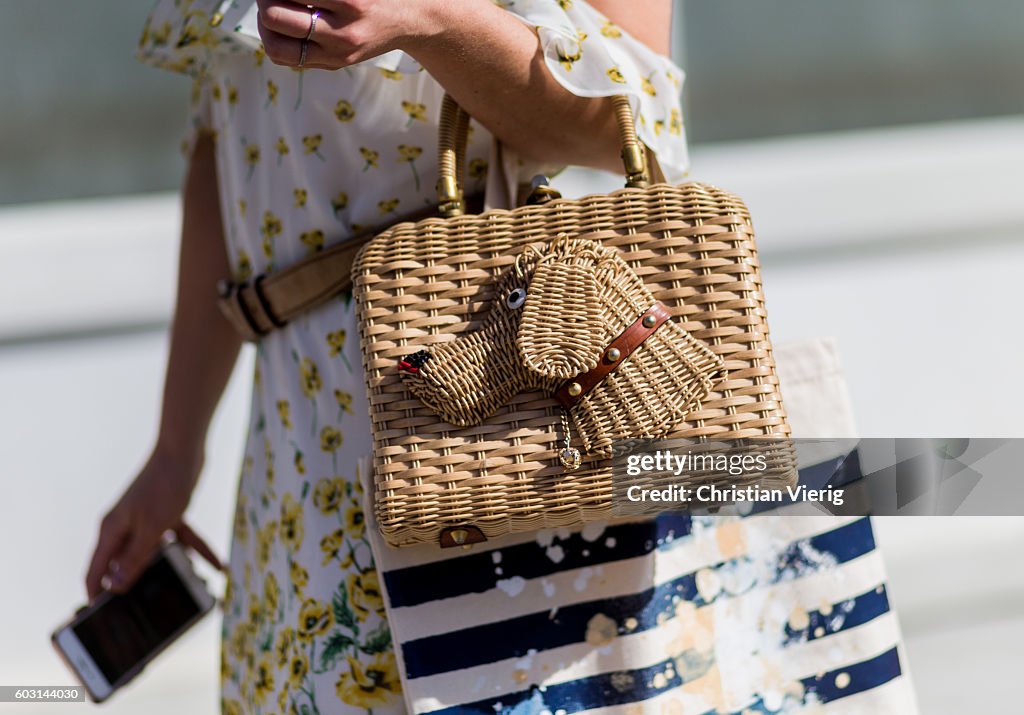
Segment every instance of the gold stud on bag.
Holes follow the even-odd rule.
[[[627,98],[615,98],[628,188],[568,201],[541,183],[523,207],[468,216],[463,202],[461,174],[469,117],[447,96],[439,129],[441,217],[395,225],[367,243],[356,258],[352,272],[374,439],[375,514],[383,536],[392,546],[428,542],[461,547],[493,536],[545,527],[569,527],[612,516],[611,453],[616,439],[660,438],[732,440],[789,437],[770,345],[756,248],[748,210],[735,195],[705,184],[651,184]],[[791,484],[795,478],[795,457],[785,446],[758,483]]]

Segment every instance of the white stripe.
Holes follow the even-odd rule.
[[[630,559],[560,572],[532,579],[514,579],[504,582],[505,590],[500,588],[389,610],[389,620],[403,642],[530,614],[549,608],[630,595],[737,556],[723,537],[731,530],[741,529],[746,545],[780,549],[791,543],[840,528],[861,518],[824,516],[788,518],[771,515],[760,516],[732,521],[713,528],[702,528],[695,522],[695,532],[678,539],[674,546]]]
[[[816,610],[824,603],[837,603],[877,587],[886,578],[881,554],[874,551],[843,566],[717,602],[694,611],[683,609],[681,618],[673,619],[650,631],[617,637],[609,645],[599,649],[582,642],[538,653],[528,658],[512,659],[407,681],[406,685],[419,713],[441,707],[432,696],[416,700],[416,694],[443,695],[447,704],[464,703],[520,691],[532,683],[558,684],[625,668],[646,668],[692,647],[703,638],[709,647],[713,641],[719,663],[729,660],[728,647],[736,642],[736,633],[766,642],[756,645],[762,651],[778,653],[777,644],[792,606],[798,603],[806,610]],[[787,664],[801,664],[796,673],[787,671],[788,678],[804,677],[866,657],[860,643],[868,643],[868,650],[883,642],[882,652],[898,639],[898,629],[890,614],[876,619],[873,632],[864,630],[875,622],[804,644],[794,644],[784,650]],[[768,600],[789,605],[771,623],[761,624]],[[735,666],[742,673],[750,667],[748,654],[753,646],[744,642],[736,656],[744,661]],[[799,654],[810,651],[809,660]],[[826,662],[834,662],[836,666],[824,667]],[[733,615],[746,612],[744,619]]]

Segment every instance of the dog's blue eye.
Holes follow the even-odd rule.
[[[526,290],[522,288],[516,288],[509,293],[506,299],[506,304],[508,308],[514,310],[520,308],[526,300]]]

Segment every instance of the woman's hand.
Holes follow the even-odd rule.
[[[307,44],[306,60],[302,67],[333,70],[342,68],[396,49],[408,50],[417,43],[442,32],[444,23],[437,13],[445,3],[433,3],[428,0],[315,0],[309,3],[299,3],[286,0],[258,0],[258,27],[267,55],[275,64],[298,67],[302,51],[302,45],[312,26],[314,12],[319,12],[313,33]]]
[[[145,466],[117,503],[102,520],[98,539],[86,578],[86,588],[90,602],[106,587],[116,592],[124,591],[134,582],[160,545],[162,534],[172,529],[180,542],[194,549],[219,568],[220,564],[210,549],[182,520],[201,467],[201,456],[183,459],[155,450]]]

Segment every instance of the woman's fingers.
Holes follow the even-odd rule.
[[[110,570],[110,562],[116,559],[128,536],[128,529],[121,519],[113,514],[108,514],[102,521],[98,539],[86,577],[86,587],[88,598],[91,602],[105,587],[103,580]]]
[[[185,522],[181,522],[174,530],[178,541],[190,547],[198,553],[212,565],[220,571],[224,571],[223,564],[206,542],[193,531]]]
[[[260,0],[258,4],[259,8],[258,19],[267,30],[292,38],[303,39],[307,37],[312,23],[311,15],[314,10],[309,9],[305,4],[296,3],[285,0]],[[325,12],[321,9],[321,15]]]
[[[141,574],[149,562],[159,546],[159,537],[155,540],[151,537],[145,537],[136,531],[128,539],[124,547],[115,559],[111,561],[109,570],[110,588],[113,592],[121,593],[127,590]]]

